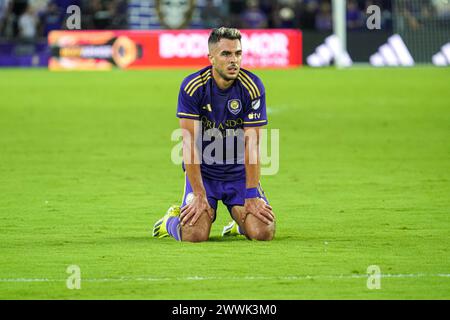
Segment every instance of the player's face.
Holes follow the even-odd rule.
[[[222,78],[227,81],[235,80],[238,76],[240,70],[242,58],[242,53],[241,42],[237,40],[222,39],[210,49],[209,58],[211,63],[213,67]]]

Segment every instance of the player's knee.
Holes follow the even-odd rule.
[[[182,227],[181,232],[182,237],[182,241],[193,242],[203,242],[208,240],[211,227],[211,220],[206,215],[202,215],[195,225],[193,226],[186,225]]]
[[[184,235],[186,234],[182,234],[182,241],[189,242],[197,243],[200,242],[204,242],[208,240],[209,236],[209,234],[205,232],[199,231],[195,232],[194,232]]]
[[[251,240],[264,241],[268,241],[273,240],[275,233],[275,221],[268,225],[259,220],[253,216],[249,216],[246,221],[245,229],[247,238]]]
[[[257,228],[250,228],[250,230],[247,230],[247,236],[250,240],[265,241],[269,241],[273,240],[274,236],[274,230],[273,230],[268,226],[269,227]]]

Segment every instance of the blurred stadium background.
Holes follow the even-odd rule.
[[[175,0],[171,1],[117,0],[72,1],[68,0],[0,0],[0,66],[46,66],[51,53],[46,41],[50,31],[67,29],[66,19],[69,15],[66,9],[71,5],[77,5],[81,10],[81,30],[154,30],[177,29],[194,30],[207,29],[224,25],[247,29],[293,29],[302,31],[301,54],[300,63],[314,65],[324,65],[314,59],[309,64],[307,59],[333,32],[332,4],[330,0]],[[390,52],[385,52],[387,56],[382,62],[379,56],[373,57],[381,46],[387,43],[389,37],[397,33],[405,43],[415,63],[433,63],[444,66],[449,63],[449,49],[441,50],[450,40],[450,2],[445,0],[348,0],[346,5],[347,47],[351,61],[358,63],[372,63],[376,65],[391,65]],[[366,21],[369,16],[367,8],[376,4],[381,10],[381,30],[367,30]]]
[[[186,299],[348,299],[393,299],[428,298],[446,299],[450,298],[450,223],[449,110],[450,92],[450,2],[446,0],[348,0],[342,21],[346,22],[346,53],[340,57],[349,68],[334,68],[339,40],[334,34],[333,2],[324,0],[175,0],[147,1],[0,0],[0,257],[0,299],[97,299],[101,298]],[[170,161],[171,133],[178,125],[175,113],[180,82],[188,74],[206,63],[206,41],[210,28],[226,25],[243,28],[244,64],[261,77],[266,87],[270,128],[280,129],[280,168],[278,175],[262,177],[265,191],[278,216],[276,240],[268,243],[220,238],[221,229],[231,219],[221,205],[209,242],[195,245],[151,237],[152,224],[182,195],[183,175],[181,168]],[[81,291],[66,288],[67,266],[75,264],[81,268]],[[369,290],[366,284],[369,265],[379,266],[383,275],[380,290]],[[380,8],[380,29],[367,29],[367,9],[374,4]],[[66,13],[71,4],[81,8],[81,31],[67,30],[73,11]],[[86,72],[52,72],[48,70],[90,70]]]

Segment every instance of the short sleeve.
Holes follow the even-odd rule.
[[[184,118],[197,120],[200,118],[200,114],[198,104],[198,95],[194,95],[192,96],[187,93],[184,89],[187,81],[185,80],[182,84],[180,90],[178,98],[177,115],[178,118]]]
[[[257,77],[254,81],[257,88],[255,93],[253,99],[250,98],[249,103],[246,109],[244,116],[244,127],[254,127],[263,126],[267,124],[268,122],[266,110],[266,100],[265,89],[261,81]]]

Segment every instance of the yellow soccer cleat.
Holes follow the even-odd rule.
[[[238,224],[234,221],[233,221],[224,227],[222,233],[222,237],[236,236],[243,235],[240,231]]]
[[[167,222],[170,217],[177,217],[179,216],[181,212],[180,210],[180,206],[174,205],[172,205],[164,216],[154,224],[153,231],[153,237],[160,238],[168,237],[170,235],[169,234],[166,227],[167,227]]]

